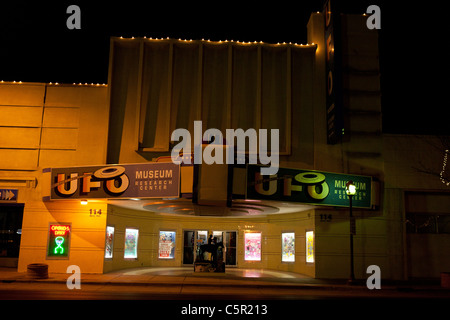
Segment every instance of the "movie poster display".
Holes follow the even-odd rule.
[[[114,232],[115,228],[112,226],[107,226],[106,229],[105,251],[105,258],[108,259],[112,259],[113,257],[113,248],[114,236]]]
[[[138,240],[139,230],[134,228],[126,228],[125,233],[125,241],[124,258],[127,259],[137,259],[137,250]]]
[[[245,247],[245,258],[244,256],[245,261],[261,261],[261,233],[245,233],[244,239]]]
[[[309,263],[314,263],[314,231],[307,231],[306,234],[306,262]]]
[[[295,233],[291,232],[292,233],[282,233],[282,261],[285,262],[295,262]]]
[[[160,231],[159,234],[159,258],[162,259],[174,259],[175,250],[176,232],[172,231]]]

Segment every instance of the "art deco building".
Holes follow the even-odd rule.
[[[450,198],[448,186],[439,179],[443,152],[438,137],[382,134],[382,125],[378,31],[367,29],[365,16],[313,13],[308,22],[308,44],[245,42],[230,39],[221,41],[157,38],[111,38],[108,84],[0,83],[0,265],[16,266],[23,273],[31,263],[47,263],[51,272],[65,272],[68,265],[78,265],[84,273],[103,273],[123,268],[192,266],[195,262],[199,246],[211,235],[224,245],[224,259],[227,267],[269,269],[295,272],[318,278],[348,278],[350,271],[350,233],[353,237],[354,270],[356,278],[365,278],[368,265],[380,266],[382,278],[435,277],[450,268],[449,247]],[[170,155],[177,142],[171,134],[180,127],[190,132],[192,149],[202,154],[230,150],[231,141],[226,139],[227,128],[255,134],[259,143],[264,139],[259,130],[266,129],[268,142],[274,129],[279,129],[279,151],[271,157],[280,161],[275,175],[261,175],[261,148],[254,153],[250,142],[244,153],[236,153],[228,164],[194,164],[192,154],[180,155],[181,164],[173,164]],[[199,136],[194,121],[201,121],[200,135],[212,127],[224,134],[212,147],[210,136]],[[357,190],[352,199],[354,219],[350,219],[346,185],[352,179]],[[438,175],[424,173],[426,167]]]

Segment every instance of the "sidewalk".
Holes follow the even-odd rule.
[[[316,279],[293,273],[266,270],[244,269],[237,269],[227,270],[226,274],[212,273],[194,273],[192,268],[137,268],[124,270],[103,274],[81,274],[81,283],[84,284],[133,285],[137,286],[142,285],[149,286],[153,285],[160,286],[177,286],[181,285],[190,286],[252,287],[265,288],[290,288],[336,290],[369,290],[366,286],[366,279],[359,281],[357,285],[348,285],[346,279]],[[49,273],[48,279],[32,279],[25,273],[18,273],[15,268],[0,268],[0,283],[24,282],[57,283],[65,283],[71,274],[65,273]],[[381,280],[381,290],[414,291],[412,290],[442,291],[449,293],[450,289],[442,288],[438,280],[430,281],[395,281]]]

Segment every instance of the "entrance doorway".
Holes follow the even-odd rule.
[[[183,235],[183,265],[193,265],[199,251],[200,246],[208,243],[208,237],[212,234],[216,244],[222,242],[224,246],[225,258],[225,262],[226,266],[236,266],[237,264],[236,256],[237,250],[237,231],[228,231],[206,230],[184,230]]]
[[[7,267],[17,267],[22,229],[22,225],[24,204],[0,204],[0,266]]]

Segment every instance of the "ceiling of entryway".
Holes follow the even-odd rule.
[[[231,207],[222,206],[202,205],[193,204],[190,199],[184,199],[164,200],[159,199],[155,200],[115,200],[109,201],[109,203],[122,207],[138,210],[145,210],[158,213],[167,214],[171,214],[189,216],[219,216],[223,217],[252,216],[256,216],[272,214],[279,214],[306,211],[314,208],[314,206],[285,202],[254,200],[233,200]]]

